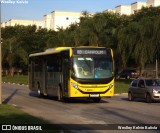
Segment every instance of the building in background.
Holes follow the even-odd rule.
[[[149,6],[155,7],[160,6],[160,0],[148,0],[147,3],[148,7]]]
[[[51,21],[52,17],[50,13],[49,15],[44,15],[44,28],[49,29],[47,30],[51,29]]]
[[[143,8],[141,7],[147,7],[147,3],[145,2],[135,2],[131,4],[131,14],[133,14],[137,11],[141,9]]]
[[[11,26],[20,25],[27,26],[32,25],[36,25],[37,29],[44,28],[44,21],[30,20],[24,20],[10,19],[10,20],[1,24],[2,27]]]
[[[131,13],[131,6],[129,5],[120,5],[115,7],[115,12],[120,14],[121,15],[130,15]]]
[[[102,11],[105,13],[106,12],[113,13],[117,12],[113,9],[109,9]]]
[[[147,0],[147,2],[135,2],[130,4],[132,5],[122,5],[116,6],[114,10],[112,10],[116,13],[119,13],[121,15],[130,15],[135,13],[135,11],[137,11],[141,9],[143,8],[141,7],[151,7],[149,6],[155,7],[160,6],[160,0]],[[108,11],[110,11],[109,9]]]
[[[61,28],[65,29],[70,25],[74,23],[79,23],[81,15],[83,14],[79,12],[72,12],[58,11],[54,11],[52,12],[50,13],[52,14],[46,15],[44,17],[44,27],[48,29],[49,30],[53,30],[57,31],[59,29],[57,28]]]
[[[54,11],[47,15],[44,15],[44,20],[39,21],[35,20],[20,20],[12,19],[6,22],[2,23],[1,22],[1,27],[11,26],[20,25],[28,26],[29,25],[36,25],[38,30],[40,28],[45,28],[49,30],[53,30],[57,31],[60,28],[66,29],[68,27],[72,24],[74,23],[78,23],[80,20],[81,15],[82,17],[82,13],[80,12],[72,12],[58,11]],[[155,7],[160,6],[160,0],[147,0],[147,2],[135,2],[130,4],[132,5],[120,5],[115,7],[115,9],[108,9],[103,12],[109,12],[118,13],[121,15],[129,15],[133,14],[137,11],[141,9],[143,8],[141,7],[151,7],[149,6]]]
[[[80,20],[81,15],[82,17],[82,13],[78,12],[72,12],[58,11],[55,11],[51,12],[51,14],[45,15],[44,16],[44,20],[40,21],[30,20],[24,20],[10,19],[9,21],[2,23],[1,24],[2,27],[10,26],[21,25],[27,26],[32,25],[36,25],[37,29],[41,28],[45,28],[49,30],[53,30],[57,31],[59,27],[60,28],[66,29],[69,25],[70,25],[74,23],[78,23]]]

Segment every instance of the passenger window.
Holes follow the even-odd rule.
[[[59,63],[59,58],[58,60],[59,56],[57,55],[58,56],[48,55],[47,58],[47,72],[59,72],[59,66],[60,68]]]
[[[131,86],[136,87],[137,87],[137,81],[139,80],[133,80],[131,84]]]
[[[140,80],[138,84],[138,87],[142,87],[141,88],[145,87],[145,84],[143,80]]]

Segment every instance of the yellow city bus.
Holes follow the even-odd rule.
[[[113,61],[113,53],[110,48],[100,47],[83,46],[79,47],[62,47],[52,48],[42,52],[29,55],[29,90],[37,92],[40,97],[42,95],[57,96],[59,101],[63,101],[68,98],[91,98],[95,102],[100,102],[102,97],[110,97],[114,95],[114,84]]]

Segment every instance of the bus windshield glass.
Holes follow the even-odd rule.
[[[113,71],[112,65],[112,60],[110,58],[104,57],[74,57],[73,60],[73,73],[72,73],[75,77],[85,79],[100,79],[109,78],[113,76],[112,70]]]

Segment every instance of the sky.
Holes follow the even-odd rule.
[[[0,0],[1,2],[1,22],[5,22],[11,19],[33,20],[43,20],[43,16],[47,14],[50,14],[51,12],[56,10],[61,11],[67,11],[78,12],[87,11],[90,13],[102,12],[103,11],[107,9],[114,9],[116,6],[121,5],[132,5],[130,4],[139,1],[143,2],[147,2],[147,0]]]

